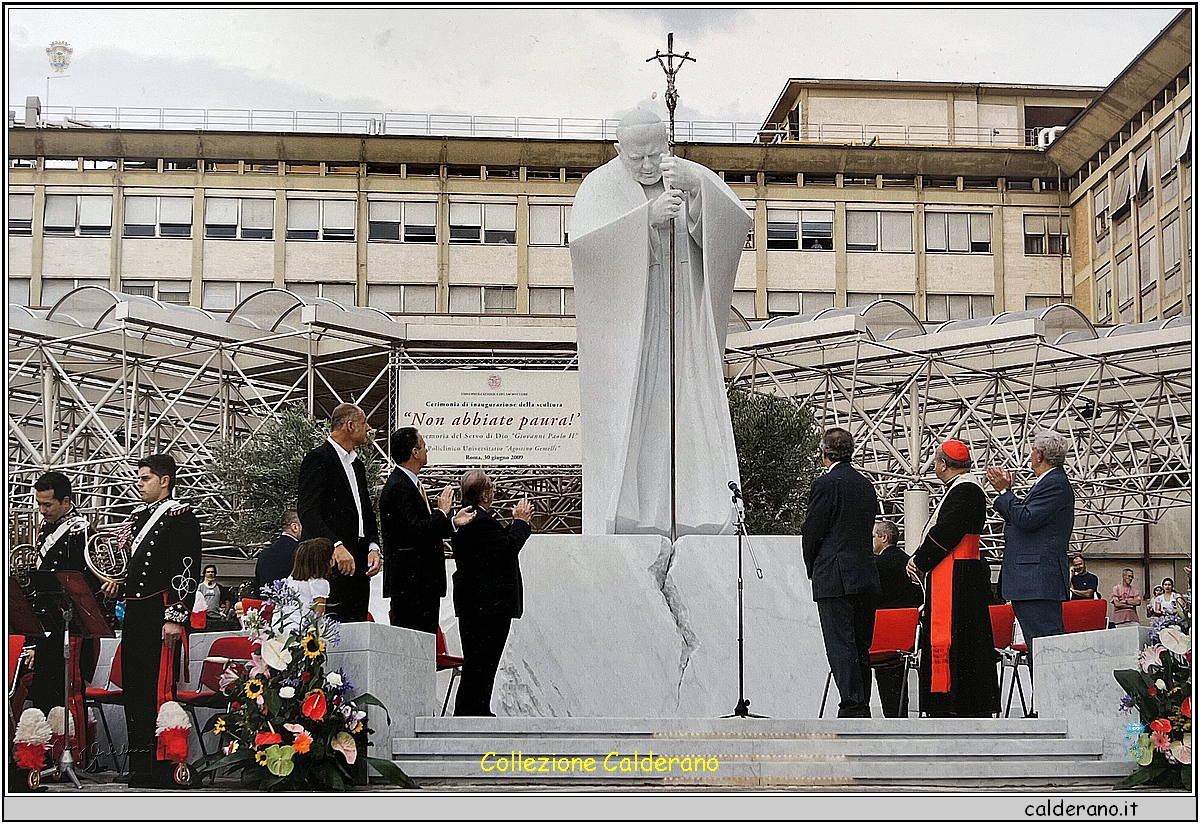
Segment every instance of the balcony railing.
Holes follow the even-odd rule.
[[[903,145],[938,146],[949,145],[973,147],[1037,147],[1039,130],[1010,127],[952,127],[941,125],[834,124],[829,123],[812,123],[798,130],[786,124],[770,124],[759,132],[766,143],[809,143],[863,145]]]
[[[542,139],[615,140],[618,119],[522,117],[381,112],[335,112],[274,110],[100,107],[66,107],[50,106],[43,110],[42,126],[54,128],[77,128],[278,132]],[[759,124],[750,122],[676,121],[676,140],[683,142],[751,143],[758,140]],[[24,107],[11,104],[10,112],[22,112]]]

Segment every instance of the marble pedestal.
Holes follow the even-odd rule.
[[[497,676],[492,708],[498,715],[704,718],[732,713],[738,700],[737,538],[730,536],[686,536],[672,548],[668,540],[654,536],[590,536],[533,535],[521,553],[526,614],[514,624]],[[753,712],[787,718],[816,718],[828,668],[810,584],[804,572],[799,536],[750,537],[744,554],[745,642],[745,690]],[[750,548],[764,573],[757,578]],[[829,698],[836,708],[836,687]]]
[[[1039,638],[1035,641],[1034,674],[1037,713],[1043,718],[1063,718],[1067,720],[1068,734],[1071,738],[1100,739],[1103,743],[1103,758],[1124,760],[1124,724],[1140,721],[1136,713],[1120,713],[1117,708],[1125,693],[1114,678],[1113,670],[1136,668],[1139,652],[1149,641],[1148,628],[1136,625],[1126,625],[1110,629]]]

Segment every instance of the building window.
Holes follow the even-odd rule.
[[[1145,322],[1157,319],[1158,315],[1158,301],[1157,282],[1152,282],[1144,287],[1141,294],[1141,321]]]
[[[95,196],[89,195],[47,195],[44,214],[44,230],[46,235],[108,237],[111,233],[112,195]]]
[[[1069,239],[1067,231],[1068,221],[1057,215],[1024,215],[1024,243],[1025,255],[1069,255]]]
[[[1130,174],[1127,168],[1114,179],[1114,196],[1110,208],[1110,212],[1113,220],[1118,219],[1129,211],[1132,205],[1131,200]]]
[[[1181,244],[1179,219],[1176,217],[1162,227],[1163,259],[1163,269],[1166,274],[1177,272],[1181,265]],[[1171,294],[1172,290],[1167,288],[1166,293]]]
[[[848,211],[846,217],[847,251],[913,252],[912,233],[912,213],[906,212],[874,211]]]
[[[274,218],[274,199],[212,197],[205,200],[205,237],[209,239],[240,239],[269,240],[273,239]]]
[[[1152,195],[1154,184],[1153,165],[1153,149],[1148,149],[1137,157],[1135,168],[1135,176],[1134,195],[1140,201]]]
[[[193,198],[186,197],[127,196],[124,201],[124,222],[123,233],[125,237],[191,238]]]
[[[769,291],[767,295],[767,308],[769,317],[784,315],[811,315],[833,306],[835,295],[831,292],[813,292]]]
[[[332,200],[288,199],[287,204],[287,221],[286,240],[355,241],[356,210],[356,202],[352,200]]]
[[[833,212],[828,210],[767,209],[767,248],[773,250],[786,250],[833,251]]]
[[[1139,277],[1143,290],[1152,284],[1157,284],[1159,270],[1157,256],[1157,245],[1155,236],[1152,232],[1140,239],[1138,253],[1138,265]]]
[[[735,290],[733,294],[732,303],[732,307],[738,311],[744,319],[753,319],[757,317],[756,300],[756,290]]]
[[[1116,263],[1117,274],[1118,300],[1122,321],[1127,322],[1134,297],[1137,293],[1137,285],[1135,279],[1134,257],[1128,253]]]
[[[451,286],[449,295],[450,303],[450,312],[454,314],[513,314],[516,308],[516,287]]]
[[[334,301],[343,306],[356,306],[356,285],[352,283],[298,282],[293,282],[286,283],[286,288],[298,296],[307,300],[318,298]]]
[[[1108,188],[1102,188],[1093,195],[1095,236],[1098,238],[1105,236],[1109,232],[1108,225],[1109,218],[1108,211]]]
[[[164,303],[179,305],[188,305],[190,300],[190,282],[185,280],[175,281],[141,281],[123,280],[121,287],[122,293],[153,298]]]
[[[1112,321],[1112,289],[1109,269],[1107,265],[1096,271],[1096,318],[1098,323],[1107,323]]]
[[[910,293],[874,293],[848,292],[847,297],[847,306],[852,307],[869,305],[879,300],[892,300],[912,310],[914,296]]]
[[[930,322],[940,322],[950,320],[961,320],[993,316],[993,295],[972,295],[954,294],[944,295],[928,294],[926,300],[926,320]]]
[[[431,202],[370,201],[368,205],[368,239],[372,241],[401,241],[408,243],[436,243],[437,203]]]
[[[1175,171],[1177,159],[1176,132],[1173,124],[1159,135],[1159,149],[1160,177],[1166,178]]]
[[[9,278],[8,283],[8,300],[11,305],[28,306],[30,295],[30,279],[26,278]]]
[[[566,205],[530,204],[529,209],[529,245],[534,246],[569,246],[568,232],[571,207]]]
[[[975,253],[991,254],[991,215],[987,213],[955,213],[925,212],[926,252]]]
[[[450,244],[490,244],[511,245],[516,243],[516,204],[502,203],[479,204],[475,203],[450,203]]]
[[[368,284],[368,305],[389,313],[401,313],[431,314],[436,312],[437,289],[435,285],[427,284]]]
[[[8,200],[8,231],[10,235],[32,235],[33,194],[10,194]]]
[[[1025,299],[1025,306],[1026,310],[1043,310],[1060,302],[1059,296],[1049,296],[1027,295]]]
[[[575,315],[574,291],[570,288],[529,288],[529,313],[535,315],[571,316]]]
[[[42,282],[42,289],[40,303],[41,307],[51,307],[73,290],[87,286],[95,286],[108,289],[110,285],[109,279],[45,278]]]
[[[230,311],[253,294],[271,288],[271,283],[226,282],[205,281],[202,288],[202,308],[211,311]]]

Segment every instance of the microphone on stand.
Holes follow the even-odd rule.
[[[734,500],[739,499],[744,500],[744,497],[737,483],[732,480],[728,482],[728,487],[733,494]]]

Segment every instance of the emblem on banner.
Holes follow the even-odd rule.
[[[54,41],[45,49],[52,66],[56,72],[64,72],[69,66],[72,57],[73,51],[72,47],[66,41]]]
[[[501,377],[498,375],[490,375],[488,379],[488,384],[489,388],[496,389],[500,388],[501,384]]]

